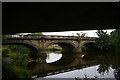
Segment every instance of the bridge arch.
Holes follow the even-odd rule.
[[[84,43],[84,46],[94,45],[96,43],[94,42],[88,42]]]
[[[68,40],[52,40],[54,41],[50,40],[46,42],[46,47],[47,47],[52,44],[56,44],[61,45],[62,48],[63,45],[67,45],[67,46],[72,48],[76,48],[78,45],[77,46],[77,41],[72,40],[74,41]],[[68,46],[68,45],[69,45],[70,46]]]
[[[53,44],[57,44],[64,50],[70,50],[75,49],[75,48],[74,44],[67,42],[51,42],[53,43],[49,43],[46,47],[46,48],[51,45]]]
[[[82,41],[80,45],[80,47],[81,51],[91,53],[89,52],[94,52],[95,48],[96,49],[95,45],[96,41]]]
[[[2,44],[5,45],[22,45],[28,48],[29,48],[30,52],[29,56],[32,57],[37,57],[38,48],[34,45],[30,43],[26,42],[22,41],[24,42],[19,41],[15,42],[16,41],[9,41],[11,42],[6,42]]]
[[[97,42],[95,41],[81,41],[80,46],[81,47],[87,46],[88,45],[95,44]]]

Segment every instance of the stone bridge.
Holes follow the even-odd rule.
[[[78,54],[74,52],[77,51],[81,51],[81,48],[86,44],[91,43],[95,43],[95,40],[96,38],[85,37],[80,39],[80,37],[72,36],[43,36],[45,35],[38,36],[34,35],[34,36],[29,35],[21,36],[17,36],[19,35],[15,36],[10,35],[8,36],[7,37],[5,41],[3,41],[3,45],[12,45],[10,44],[19,45],[23,45],[27,47],[32,51],[30,52],[34,55],[32,56],[36,55],[35,60],[31,60],[34,62],[29,62],[28,67],[29,65],[29,69],[33,76],[39,77],[43,77],[45,76],[57,74],[65,72],[72,71],[78,69],[84,68],[90,66],[96,65],[96,61],[92,60],[94,61],[87,61],[83,59],[82,58],[82,54]],[[57,61],[51,63],[47,63],[46,60],[47,54],[43,54],[46,48],[50,45],[52,44],[57,44],[62,47],[62,57]],[[86,56],[85,54],[84,56]]]
[[[79,40],[78,41],[78,37],[74,36],[53,36],[37,35],[32,36],[34,35],[23,35],[25,36],[21,35],[17,36],[11,35],[9,35],[6,40],[6,41],[3,42],[3,45],[8,45],[13,44],[18,45],[16,44],[24,45],[31,49],[31,51],[34,51],[38,53],[42,53],[49,45],[54,44],[58,44],[61,48],[62,46],[63,51],[79,51],[82,49],[80,48],[84,46],[84,44],[89,43],[95,43],[95,39],[97,38],[91,37],[86,37],[82,38]]]

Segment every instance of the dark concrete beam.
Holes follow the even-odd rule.
[[[77,2],[72,3],[68,2],[52,3],[14,3],[3,2],[2,4],[3,14],[3,34],[21,33],[40,32],[46,32],[63,31],[84,30],[103,29],[109,29],[118,28],[119,26],[119,3],[115,2],[107,3],[108,2],[100,3],[89,3]]]

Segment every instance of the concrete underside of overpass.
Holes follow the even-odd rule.
[[[108,3],[106,2],[96,3],[90,2],[92,3],[86,2],[88,3],[78,2],[60,2],[48,3],[50,2],[42,3],[13,3],[3,2],[2,5],[2,15],[3,13],[2,19],[3,17],[2,26],[3,24],[2,33],[5,34],[23,33],[40,32],[48,32],[63,31],[67,31],[84,30],[88,30],[105,29],[112,29],[119,28],[119,3],[115,2]]]

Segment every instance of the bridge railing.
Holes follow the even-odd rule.
[[[7,38],[58,38],[62,39],[65,38],[63,39],[67,38],[74,39],[72,38],[77,39],[77,37],[75,36],[56,36],[44,35],[8,35]]]
[[[45,36],[45,38],[53,38],[66,39],[66,38],[69,39],[67,38],[72,39],[77,39],[77,37],[73,36]]]
[[[23,39],[41,39],[39,38],[48,39],[75,39],[88,40],[95,40],[97,38],[95,37],[85,37],[71,36],[59,36],[45,35],[7,35],[7,38],[15,38],[20,39],[18,38]]]
[[[44,37],[44,35],[8,35],[7,38],[39,38]]]

